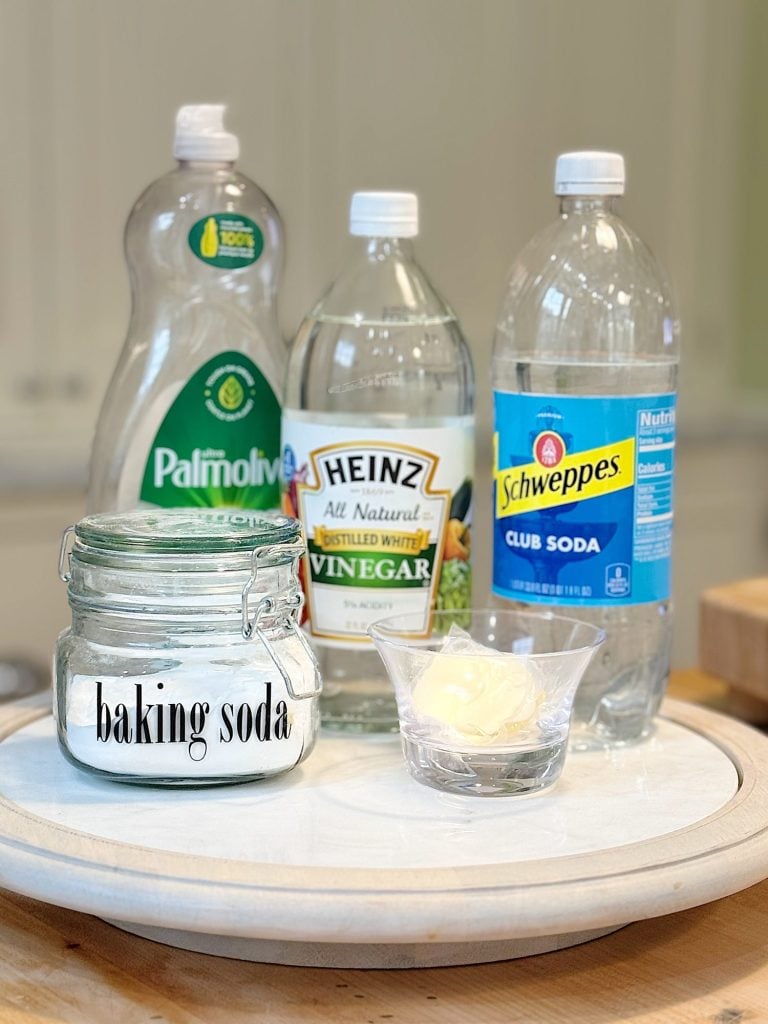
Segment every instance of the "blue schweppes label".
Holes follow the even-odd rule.
[[[669,598],[675,430],[675,394],[606,397],[518,394],[494,392],[495,423],[494,446],[494,544],[493,591],[500,596],[532,602],[569,605],[638,604]]]

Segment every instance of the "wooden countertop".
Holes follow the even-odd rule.
[[[560,952],[488,965],[403,971],[366,971],[296,968],[231,961],[170,948],[128,935],[94,918],[0,891],[0,1024],[80,1024],[86,1022],[129,1024],[149,1022],[224,1024],[257,1021],[277,1024],[598,1024],[619,1020],[636,1024],[742,1024],[768,1021],[768,881],[723,900],[673,915],[633,924],[605,938]],[[692,672],[676,674],[670,694],[722,707],[726,687],[710,677]]]

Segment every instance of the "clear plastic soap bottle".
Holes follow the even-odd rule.
[[[418,232],[417,196],[407,192],[357,192],[351,199],[350,233],[355,237],[355,256],[300,326],[290,357],[283,422],[284,511],[300,516],[309,547],[304,572],[311,634],[320,658],[324,684],[321,713],[325,726],[354,731],[388,731],[398,728],[394,695],[381,662],[365,631],[374,620],[405,614],[416,634],[428,632],[433,608],[455,610],[458,622],[471,603],[470,534],[473,462],[473,372],[470,354],[458,321],[415,260],[412,239]]]
[[[494,449],[494,541],[493,592],[499,600],[545,607],[605,627],[608,641],[585,675],[577,695],[572,736],[576,746],[613,745],[637,740],[649,732],[668,679],[671,643],[670,564],[679,329],[667,283],[648,248],[618,215],[617,204],[625,186],[624,158],[614,153],[576,152],[558,157],[555,190],[560,199],[560,217],[527,245],[512,268],[497,327],[493,359],[495,426]]]
[[[138,505],[270,508],[279,506],[280,408],[277,396],[282,388],[287,351],[277,325],[275,302],[283,251],[283,229],[275,207],[263,191],[234,167],[240,151],[237,137],[223,129],[224,105],[183,106],[177,113],[174,154],[179,166],[151,184],[135,204],[126,225],[125,246],[132,291],[132,308],[127,338],[102,407],[93,445],[88,501],[91,513],[127,509]]]

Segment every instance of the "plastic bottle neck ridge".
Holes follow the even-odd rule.
[[[201,172],[226,171],[231,172],[235,167],[235,160],[199,160],[179,159],[177,162],[179,170],[187,170]]]
[[[572,195],[570,196],[561,196],[559,206],[560,214],[565,216],[594,214],[600,212],[613,214],[617,213],[617,195]]]
[[[387,237],[377,237],[361,237],[362,250],[367,260],[381,262],[391,259],[411,260],[415,259],[413,241],[409,238]]]

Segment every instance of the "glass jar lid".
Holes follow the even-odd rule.
[[[197,509],[178,509],[148,508],[86,516],[77,523],[74,529],[76,540],[91,549],[114,552],[119,551],[141,554],[174,554],[187,555],[247,551],[294,541],[299,537],[299,521],[278,513],[258,510],[213,508]]]

